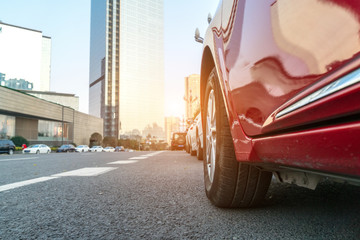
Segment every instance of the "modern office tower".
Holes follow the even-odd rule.
[[[163,128],[164,124],[164,90],[163,15],[163,0],[91,0],[91,23],[90,50],[89,113],[104,119],[104,136],[111,136],[119,138],[120,135],[129,135],[135,130],[141,132],[148,126],[153,126],[154,123]]]
[[[193,118],[194,118],[194,114],[199,107],[200,109],[200,75],[198,74],[193,74],[185,78],[185,94],[184,98],[185,102],[185,113],[186,119]]]
[[[16,79],[20,79],[23,83],[28,82],[28,84],[33,84],[32,89],[39,91],[49,91],[50,87],[51,54],[51,38],[44,36],[41,31],[21,27],[12,25],[6,23],[0,22],[0,72],[6,75],[6,77],[14,82]]]

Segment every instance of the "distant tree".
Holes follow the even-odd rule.
[[[90,147],[97,145],[101,145],[102,143],[102,135],[99,133],[96,132],[92,134],[89,141],[90,141]]]
[[[138,140],[134,139],[119,139],[118,141],[118,145],[121,146],[122,146],[127,149],[131,149],[138,150],[139,148],[139,146],[140,142]]]
[[[11,139],[15,145],[15,146],[20,147],[24,144],[26,144],[28,147],[29,143],[28,140],[21,136],[14,136],[16,137],[12,137]]]
[[[105,147],[108,146],[116,147],[118,145],[118,141],[115,137],[105,136],[103,140],[103,144]]]

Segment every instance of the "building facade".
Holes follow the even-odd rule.
[[[199,111],[200,107],[200,75],[198,74],[193,74],[185,78],[185,93],[184,97],[185,103],[185,115],[186,119],[194,118],[195,111]]]
[[[90,138],[93,133],[98,133],[103,135],[103,119],[99,118],[79,112],[71,108],[44,100],[25,93],[23,92],[0,86],[0,139],[4,139],[16,136],[21,136],[27,139],[31,144],[44,143],[50,146],[59,146],[66,143],[74,143],[78,145],[83,144],[89,144]]]
[[[2,81],[1,85],[11,84],[17,81],[18,83],[23,82],[27,88],[31,85],[33,90],[42,91],[49,91],[50,87],[51,55],[51,37],[43,36],[41,31],[21,27],[12,25],[6,23],[0,22],[0,68],[0,72],[7,76],[3,80],[9,79],[9,83],[5,83]],[[14,84],[15,87],[22,85],[20,84]]]
[[[91,0],[91,23],[90,50],[89,113],[93,115],[104,119],[104,135],[117,137],[130,134],[135,131],[143,132],[146,127],[155,123],[162,128],[164,127],[164,75],[163,28],[163,0],[148,0],[144,1],[130,0]]]
[[[65,93],[61,93],[48,91],[35,91],[21,90],[26,93],[45,100],[62,105],[75,109],[77,111],[79,111],[79,97],[74,94]]]

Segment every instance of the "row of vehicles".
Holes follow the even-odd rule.
[[[199,113],[193,121],[187,131],[188,132],[174,132],[172,135],[170,150],[184,150],[194,156],[196,155],[199,160],[203,160],[203,135],[201,118],[201,114]]]
[[[57,149],[56,152],[121,152],[126,151],[124,147],[122,146],[113,147],[109,146],[104,148],[101,146],[94,146],[90,148],[89,146],[85,145],[80,145],[76,147],[74,145],[70,144],[64,144]],[[23,154],[41,154],[45,153],[49,154],[52,151],[50,147],[44,144],[35,144],[24,148],[22,151]],[[10,140],[4,139],[0,139],[0,153],[6,153],[10,155],[12,155],[15,151],[15,144]]]
[[[76,147],[70,144],[66,144],[68,145],[62,145],[59,149],[58,147],[57,152],[121,152],[125,151],[125,148],[122,146],[113,147],[109,146],[108,147],[96,146],[89,147],[88,145],[80,145]]]
[[[186,143],[185,148],[186,152],[190,153],[190,155],[194,156],[196,155],[199,160],[203,160],[203,134],[201,118],[201,114],[199,113],[194,120],[188,129],[188,130],[186,134]]]
[[[86,145],[81,145],[76,148],[77,153],[78,152],[124,152],[125,150],[126,149],[122,146],[116,146],[115,148],[110,146],[105,147],[99,146],[94,146],[90,148]]]

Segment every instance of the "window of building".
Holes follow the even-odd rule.
[[[3,115],[0,115],[0,139],[5,139],[10,138],[15,136],[15,117]]]
[[[47,141],[51,140],[53,141],[68,140],[69,126],[68,122],[63,124],[59,122],[39,120],[38,131],[38,140],[47,140]]]

